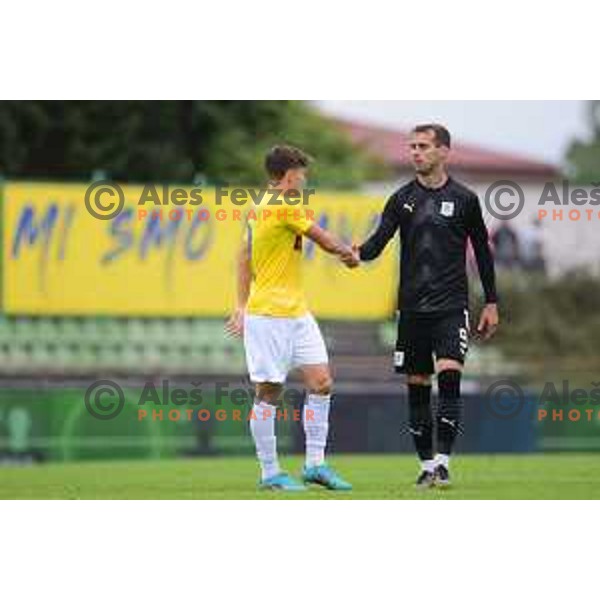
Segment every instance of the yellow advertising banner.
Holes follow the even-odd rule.
[[[177,316],[224,317],[235,304],[236,272],[236,255],[242,241],[245,219],[256,203],[250,193],[244,202],[242,189],[234,196],[231,189],[164,186],[119,186],[113,183],[101,182],[92,184],[6,183],[3,192],[3,311],[10,314],[54,315]],[[336,259],[306,240],[304,246],[304,279],[310,308],[316,316],[343,319],[375,319],[388,317],[395,309],[396,269],[396,252],[389,246],[378,260],[349,271]],[[348,241],[362,242],[377,222],[384,200],[354,194],[317,192],[300,209],[314,211],[315,221]]]

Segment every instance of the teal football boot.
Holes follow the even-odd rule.
[[[332,491],[348,491],[352,490],[352,485],[348,482],[342,479],[330,466],[325,463],[318,466],[308,467],[304,467],[303,474],[303,480],[305,484],[313,484],[320,485]]]

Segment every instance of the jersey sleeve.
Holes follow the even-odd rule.
[[[359,248],[360,258],[367,261],[375,259],[379,256],[398,229],[400,221],[398,205],[399,201],[397,194],[393,194],[388,200],[382,214],[377,228],[372,234]]]
[[[292,230],[295,234],[301,235],[305,234],[314,223],[314,222],[307,214],[305,210],[288,208],[289,209],[285,209],[285,214],[282,215],[285,226]]]
[[[472,196],[469,200],[467,212],[467,231],[472,245],[476,260],[486,303],[497,303],[497,296],[494,263],[489,241],[488,231],[483,218],[478,196]]]

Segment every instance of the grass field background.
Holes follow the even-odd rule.
[[[0,467],[0,499],[276,499],[281,498],[320,499],[600,499],[600,456],[592,454],[537,454],[532,455],[477,455],[460,456],[453,460],[452,469],[454,486],[448,490],[415,491],[413,484],[418,468],[414,457],[407,455],[342,455],[334,457],[330,462],[355,486],[352,492],[334,493],[315,488],[303,493],[287,493],[257,490],[258,469],[254,458],[217,458],[153,461],[128,461],[57,463],[28,467]],[[283,457],[282,467],[293,474],[298,474],[302,465],[302,456]]]

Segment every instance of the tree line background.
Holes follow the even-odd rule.
[[[212,183],[258,184],[264,181],[262,166],[264,153],[274,144],[283,142],[298,145],[317,159],[310,180],[317,185],[352,188],[369,179],[377,179],[385,175],[385,167],[356,146],[326,117],[308,103],[297,101],[4,101],[0,102],[0,175],[14,178],[44,178],[85,181],[99,170],[118,181],[190,181],[199,176]],[[574,139],[566,154],[563,167],[571,180],[578,183],[595,183],[600,181],[600,100],[587,102],[587,139]]]
[[[296,101],[2,101],[0,105],[0,174],[10,178],[38,178],[86,181],[96,172],[101,171],[111,178],[123,182],[159,181],[188,182],[200,177],[212,183],[258,184],[264,182],[263,159],[265,152],[276,143],[287,143],[301,147],[316,159],[311,175],[311,184],[339,187],[355,187],[362,181],[382,174],[384,167],[357,147],[325,117],[308,103]]]

